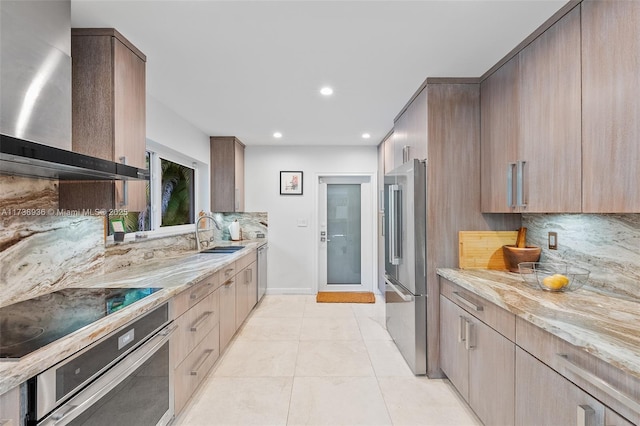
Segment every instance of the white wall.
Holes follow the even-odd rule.
[[[269,246],[268,293],[315,294],[315,250],[319,237],[316,232],[317,185],[317,176],[324,173],[329,174],[342,173],[349,174],[358,173],[377,174],[377,150],[376,146],[354,147],[247,146],[245,153],[245,211],[268,211],[268,242]],[[283,196],[279,194],[279,171],[303,171],[303,196]],[[299,220],[305,220],[309,226],[303,227],[297,226]]]
[[[170,153],[172,160],[191,167],[193,162],[197,163],[196,189],[199,202],[196,206],[196,212],[201,210],[210,211],[210,203],[209,179],[210,173],[210,139],[207,135],[170,109],[152,97],[147,95],[146,125],[147,145],[160,154]]]

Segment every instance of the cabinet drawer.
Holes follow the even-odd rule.
[[[603,361],[534,325],[525,320],[518,318],[516,322],[516,344],[614,410],[635,424],[640,424],[640,380]]]
[[[441,293],[450,300],[475,317],[491,327],[510,340],[515,342],[515,315],[491,303],[469,291],[445,279],[440,278],[441,288]]]
[[[218,273],[220,277],[220,285],[222,285],[230,279],[234,277],[237,272],[237,267],[236,262],[231,262],[231,263],[225,266],[221,269],[218,272]]]
[[[539,361],[518,347],[516,355],[516,424],[524,426],[553,425],[570,425],[583,424],[604,425],[604,405]],[[577,421],[582,417],[587,418],[585,422]]]
[[[257,250],[252,250],[252,251],[236,261],[236,265],[237,271],[239,271],[245,268],[253,262],[257,261]]]
[[[174,299],[174,313],[175,317],[178,317],[194,306],[209,294],[219,287],[220,283],[220,273],[217,272],[208,276],[179,294]]]
[[[213,292],[203,300],[174,321],[178,327],[172,341],[172,349],[174,364],[178,364],[184,360],[187,356],[203,339],[214,327],[219,321],[219,292]]]
[[[174,374],[175,400],[175,412],[178,414],[201,382],[205,378],[219,356],[219,326],[217,323],[214,327],[187,357],[175,370]]]

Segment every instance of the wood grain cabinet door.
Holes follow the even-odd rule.
[[[469,372],[468,353],[463,342],[464,324],[468,315],[467,313],[441,294],[440,299],[440,354],[441,362],[440,367],[465,400],[468,400],[469,394]]]
[[[586,419],[585,425],[604,425],[605,406],[522,349],[516,348],[516,408],[515,413],[517,426],[563,425],[570,425],[583,424],[577,421],[579,417]]]
[[[581,115],[580,8],[576,7],[519,53],[520,136],[517,159],[522,162],[522,205],[519,211],[543,213],[581,212]]]
[[[511,172],[513,176],[517,153],[517,146],[519,135],[519,122],[520,118],[518,89],[519,57],[515,56],[480,84],[481,124],[481,209],[482,213],[511,213],[515,211],[515,195],[512,183],[508,181],[508,173]]]
[[[582,155],[583,177],[583,212],[588,213],[640,213],[640,188],[638,184],[640,171],[640,67],[640,2],[625,0],[613,1],[585,1],[581,3],[582,13],[582,106],[583,146]]]

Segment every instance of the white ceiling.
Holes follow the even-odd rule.
[[[247,145],[376,145],[392,127],[394,118],[426,77],[477,77],[483,74],[562,6],[568,0],[436,1],[171,1],[161,0],[113,1],[72,0],[72,27],[114,27],[147,55],[147,93],[209,135],[235,135]],[[319,96],[319,88],[331,85],[335,91],[331,98]],[[283,132],[283,138],[276,141],[271,135],[276,131]],[[364,141],[360,135],[366,131],[372,138]]]

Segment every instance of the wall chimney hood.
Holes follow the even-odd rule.
[[[0,5],[0,111],[0,173],[40,178],[68,180],[115,180],[148,179],[148,171],[117,163],[72,152],[71,121],[71,0],[14,1],[2,0]]]
[[[6,135],[0,135],[0,174],[7,174],[50,179],[69,180],[140,180],[149,179],[149,174],[147,170],[121,164],[54,147],[19,139]]]

